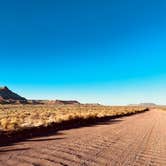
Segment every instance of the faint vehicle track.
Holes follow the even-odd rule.
[[[126,166],[131,165],[140,166],[144,165],[159,166],[166,166],[166,140],[165,142],[166,134],[166,112],[155,110],[151,110],[151,111],[129,117],[119,118],[113,121],[110,121],[106,123],[99,123],[95,126],[78,128],[77,129],[65,130],[58,134],[53,135],[48,137],[41,137],[32,139],[9,146],[1,147],[0,150],[0,166],[57,166],[73,166],[77,165],[86,166],[118,166],[122,165]]]

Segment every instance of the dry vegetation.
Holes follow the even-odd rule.
[[[65,121],[93,118],[107,117],[110,116],[123,115],[140,112],[144,111],[146,109],[143,107],[112,107],[108,106],[92,105],[61,105],[57,106],[53,105],[0,105],[0,130],[3,131],[12,131],[19,130],[36,127],[43,126],[48,126],[53,123],[61,123]]]
[[[166,111],[166,106],[159,106],[155,108],[157,108],[157,110]]]

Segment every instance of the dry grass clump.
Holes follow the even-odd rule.
[[[166,111],[166,106],[159,106],[155,108],[158,110],[165,111]]]
[[[54,105],[0,105],[0,130],[3,131],[12,131],[19,130],[36,127],[43,126],[48,126],[52,123],[60,123],[66,121],[93,118],[99,118],[111,116],[121,115],[125,115],[133,113],[142,112],[147,108],[143,107],[113,107],[109,106],[93,105],[58,105],[60,106]]]

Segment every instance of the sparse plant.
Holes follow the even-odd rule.
[[[84,119],[86,119],[91,118],[91,119],[120,115],[125,115],[144,111],[147,108],[143,107],[116,107],[97,105],[63,105],[59,106],[55,105],[0,105],[0,130],[5,131],[13,131],[28,128],[43,126],[47,126],[52,123],[61,123],[65,121]]]

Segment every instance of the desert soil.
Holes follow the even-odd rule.
[[[158,110],[151,110],[151,111],[127,117],[120,118],[96,124],[96,125],[61,131],[50,136],[40,137],[31,139],[8,146],[0,147],[0,166],[61,166],[94,166],[116,166],[120,165],[127,166],[131,165],[132,166],[166,166],[166,112]]]

